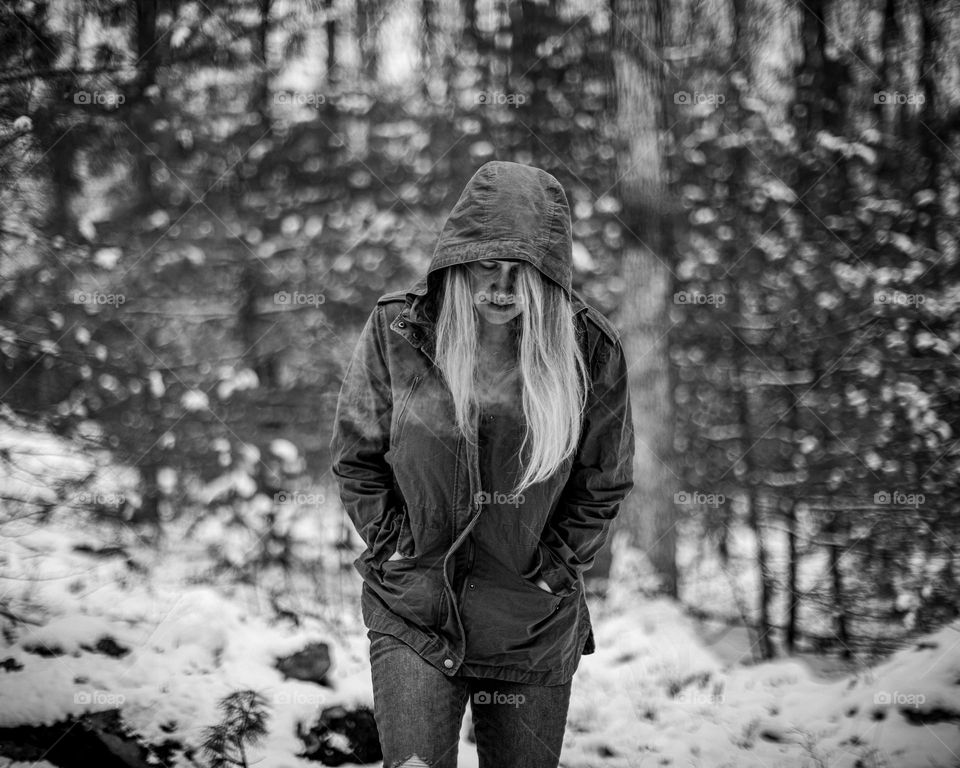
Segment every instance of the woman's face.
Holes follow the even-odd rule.
[[[514,291],[519,266],[519,262],[514,260],[498,259],[471,262],[467,264],[470,276],[472,293],[475,305],[481,317],[488,322],[499,325],[506,323],[520,315],[523,310]]]

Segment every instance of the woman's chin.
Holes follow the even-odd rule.
[[[490,305],[477,305],[480,316],[486,321],[492,324],[501,325],[509,322],[520,315],[522,310],[514,305],[508,310],[493,309]]]

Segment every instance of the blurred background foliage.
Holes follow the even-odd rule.
[[[957,614],[958,442],[958,207],[960,203],[960,8],[956,1],[783,0],[562,2],[323,0],[13,2],[0,4],[0,396],[8,414],[110,450],[118,463],[137,469],[136,491],[107,513],[151,525],[186,508],[312,487],[334,492],[327,449],[341,373],[363,320],[380,294],[409,285],[424,272],[445,217],[473,172],[491,158],[531,164],[552,172],[567,190],[574,222],[575,287],[633,340],[650,331],[658,344],[632,354],[634,391],[658,393],[654,407],[638,409],[639,440],[664,425],[670,439],[655,452],[666,472],[637,491],[622,524],[648,543],[666,591],[678,595],[677,529],[729,561],[738,525],[750,532],[757,591],[743,607],[762,655],[774,655],[774,636],[790,649],[804,635],[847,651],[950,619]],[[651,255],[668,284],[636,279]],[[816,580],[801,584],[802,563],[820,563]],[[669,378],[665,394],[647,385],[657,371]],[[656,519],[652,535],[633,521]]]

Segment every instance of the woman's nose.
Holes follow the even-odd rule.
[[[515,264],[509,262],[500,265],[497,279],[495,283],[495,287],[498,291],[507,292],[512,292],[515,269]]]

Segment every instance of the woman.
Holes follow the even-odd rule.
[[[563,737],[572,678],[582,654],[595,651],[582,576],[605,541],[610,523],[633,484],[634,439],[626,364],[616,330],[572,289],[571,223],[567,199],[558,181],[544,170],[509,162],[487,162],[471,178],[444,226],[427,274],[409,290],[382,295],[366,322],[341,389],[331,446],[341,499],[367,549],[353,562],[363,579],[361,611],[369,635],[375,714],[386,766],[455,767],[461,721],[469,696],[481,768],[557,768]]]

